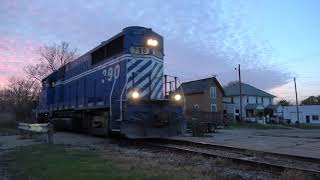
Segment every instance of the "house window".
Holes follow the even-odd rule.
[[[213,99],[217,98],[216,97],[216,87],[210,87],[210,97]]]
[[[262,105],[264,102],[264,100],[262,96],[261,99]]]
[[[217,112],[217,109],[216,104],[211,104],[211,112]]]
[[[269,99],[269,104],[271,104],[271,100],[272,101],[270,97]]]
[[[312,120],[319,120],[319,116],[317,115],[312,115]]]
[[[247,95],[247,103],[249,103],[249,97]]]
[[[256,97],[256,103],[258,103],[258,97]]]

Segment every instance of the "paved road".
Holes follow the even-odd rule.
[[[193,141],[198,141],[210,143],[226,145],[257,150],[267,151],[281,153],[312,157],[320,158],[320,129],[314,130],[290,129],[287,130],[283,129],[265,130],[243,129],[235,129],[229,130],[223,129],[211,135],[214,137],[172,137],[175,139],[181,139]]]
[[[25,146],[35,144],[37,144],[42,143],[38,140],[34,139],[21,139],[21,137],[17,135],[12,135],[8,136],[0,136],[0,153],[4,151],[10,150],[13,149],[18,146]]]

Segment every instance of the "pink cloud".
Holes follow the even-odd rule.
[[[0,90],[3,86],[4,88],[8,83],[8,79],[5,77],[0,76]]]
[[[8,83],[7,79],[13,76],[19,77],[20,76],[25,76],[23,69],[26,65],[31,64],[36,62],[37,58],[37,56],[35,52],[39,45],[38,43],[16,36],[0,36],[0,85],[4,86]]]

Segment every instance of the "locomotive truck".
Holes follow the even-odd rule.
[[[163,37],[149,28],[133,26],[125,28],[119,33],[108,40],[102,42],[96,47],[75,60],[63,66],[42,80],[42,89],[37,110],[37,118],[39,122],[49,121],[58,129],[72,130],[86,132],[98,135],[107,135],[111,133],[118,133],[130,138],[152,138],[178,135],[183,133],[185,125],[185,119],[183,115],[183,93],[176,91],[178,78],[166,75],[163,70],[164,46]]]

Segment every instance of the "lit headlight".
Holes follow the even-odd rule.
[[[174,98],[176,101],[180,101],[182,97],[181,96],[180,94],[176,94],[174,97]]]
[[[147,41],[147,45],[151,46],[155,46],[154,47],[158,45],[158,41],[154,39],[148,39]]]
[[[139,98],[140,95],[139,94],[137,91],[133,91],[131,96],[132,96],[133,99],[135,99]]]

